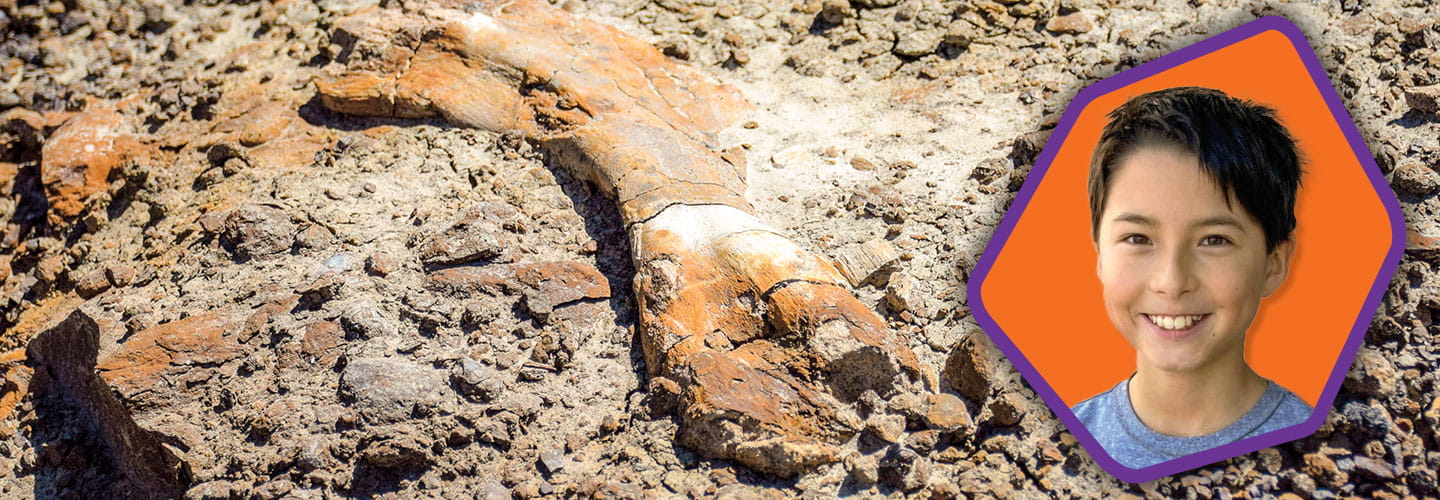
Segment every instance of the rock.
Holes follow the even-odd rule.
[[[847,247],[839,252],[835,259],[839,270],[853,286],[857,288],[866,285],[884,286],[888,281],[891,273],[898,269],[900,254],[892,242],[882,239],[874,239],[857,246]]]
[[[941,29],[931,29],[927,30],[910,31],[900,35],[893,50],[896,55],[914,58],[934,53],[946,36],[946,31]]]
[[[102,378],[95,374],[100,332],[94,320],[78,309],[55,326],[37,335],[27,346],[25,355],[37,378],[32,398],[60,397],[79,410],[71,422],[79,432],[95,432],[106,447],[91,451],[117,471],[123,483],[112,487],[118,491],[140,491],[162,497],[179,498],[189,484],[188,467],[154,435],[137,425],[128,409],[118,400]]]
[[[1373,348],[1363,347],[1358,353],[1343,384],[1344,389],[1354,393],[1372,396],[1384,399],[1397,392],[1400,381],[1400,373],[1396,370],[1388,357]]]
[[[378,422],[396,422],[410,418],[416,406],[432,404],[441,398],[446,387],[446,377],[438,370],[413,364],[405,361],[386,358],[361,358],[350,361],[344,370],[340,382],[341,393],[354,401],[355,406],[367,420]]]
[[[963,401],[953,395],[945,393],[927,395],[925,399],[925,412],[923,416],[925,422],[928,427],[949,432],[955,432],[968,433],[974,429],[973,422],[968,409]]]
[[[992,399],[988,406],[991,415],[990,423],[997,426],[1013,426],[1021,422],[1025,416],[1032,411],[1033,404],[1029,399],[1017,392],[1011,391],[1006,391]]]
[[[370,339],[380,337],[393,336],[398,333],[398,327],[392,319],[386,315],[379,305],[368,299],[361,299],[350,304],[341,312],[340,321],[347,334],[347,338],[356,339]]]
[[[343,330],[338,322],[334,321],[319,320],[307,324],[301,343],[301,351],[304,356],[303,361],[309,364],[326,368],[334,366],[340,353],[339,345],[343,337]]]
[[[235,209],[226,216],[220,236],[230,247],[237,257],[243,260],[250,260],[290,251],[293,245],[297,228],[285,211],[277,206],[255,204],[248,204]]]
[[[492,390],[493,384],[486,384],[499,372],[493,368],[487,366],[467,357],[462,357],[459,364],[453,369],[451,377],[462,391],[469,395],[485,398],[493,397]]]
[[[126,123],[112,108],[101,106],[76,115],[68,120],[47,139],[41,151],[41,179],[51,210],[52,224],[80,215],[88,198],[107,189],[110,172],[139,153],[140,147],[136,138],[125,131]]]
[[[924,300],[928,294],[921,291],[921,283],[906,272],[898,272],[893,274],[887,283],[885,296],[887,303],[894,312],[909,312],[924,319],[932,315]]]
[[[1395,168],[1392,174],[1392,184],[1397,188],[1408,193],[1420,196],[1427,196],[1440,190],[1440,173],[1436,173],[1431,167],[1420,161],[1408,160],[1403,160],[1401,164]]]
[[[972,24],[967,21],[962,20],[952,21],[946,30],[942,43],[958,49],[962,49],[967,48],[976,37],[980,35]]]
[[[429,275],[426,282],[427,288],[453,295],[466,295],[478,292],[494,294],[522,295],[524,308],[542,322],[547,319],[555,308],[577,300],[606,298],[610,296],[609,280],[590,264],[575,261],[497,264],[480,267],[460,267],[441,270]]]
[[[111,284],[104,270],[98,268],[82,274],[76,279],[75,288],[77,293],[83,298],[90,298],[103,292],[109,288]]]
[[[376,252],[367,258],[366,263],[366,268],[367,272],[380,277],[385,277],[399,269],[401,264],[397,258],[390,254],[385,252]]]
[[[823,4],[817,16],[822,22],[832,25],[840,25],[846,18],[853,17],[855,13],[851,8],[849,2],[844,0],[826,0]]]
[[[904,415],[882,414],[875,414],[866,422],[866,430],[872,435],[887,443],[899,443],[906,427],[906,419]]]
[[[512,496],[511,491],[507,488],[499,480],[490,480],[481,484],[476,493],[475,498],[478,500],[511,500]]]
[[[879,479],[879,467],[878,462],[874,456],[868,455],[860,455],[852,460],[849,465],[850,474],[858,486],[867,486],[873,484]]]
[[[540,452],[539,457],[539,464],[543,467],[545,472],[552,475],[558,473],[568,464],[569,460],[566,456],[562,448],[555,447],[553,448],[548,448]]]
[[[191,386],[207,380],[215,369],[226,362],[241,357],[238,347],[226,332],[233,326],[220,312],[206,312],[143,330],[132,335],[95,365],[99,376],[122,397],[130,401],[141,399],[148,404],[174,397]]]
[[[1440,113],[1440,84],[1418,87],[1413,87],[1405,90],[1404,95],[1407,104],[1414,110],[1431,114]]]
[[[428,451],[429,445],[424,439],[412,432],[404,430],[399,430],[386,433],[371,439],[360,452],[360,462],[382,469],[406,469],[426,466],[432,462]]]
[[[1052,17],[1045,25],[1045,30],[1058,34],[1081,34],[1091,31],[1094,27],[1092,22],[1088,16],[1082,12],[1074,12],[1069,14],[1060,16]]]
[[[1354,470],[1360,473],[1361,475],[1377,481],[1388,481],[1393,480],[1398,477],[1404,472],[1401,468],[1389,463],[1362,455],[1357,455],[1352,457]]]
[[[470,222],[461,222],[443,232],[426,238],[418,245],[417,253],[423,263],[429,266],[442,266],[462,264],[484,259],[489,259],[500,255],[504,250],[497,235],[499,227],[489,224]]]
[[[966,398],[972,401],[985,401],[995,387],[1005,387],[1010,385],[1018,375],[1013,368],[982,330],[972,326],[955,345],[948,356],[943,373],[950,385]]]

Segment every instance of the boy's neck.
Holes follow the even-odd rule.
[[[1175,436],[1201,436],[1219,431],[1237,421],[1257,403],[1265,391],[1267,383],[1241,359],[1236,363],[1183,372],[1170,372],[1141,366],[1127,383],[1130,403],[1142,423],[1158,433]]]

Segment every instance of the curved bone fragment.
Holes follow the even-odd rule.
[[[650,375],[677,382],[682,443],[708,455],[732,459],[764,472],[785,476],[837,459],[838,445],[858,432],[859,420],[845,403],[870,390],[884,396],[931,381],[907,346],[849,292],[841,275],[828,260],[809,253],[757,219],[745,197],[745,172],[712,150],[713,135],[750,107],[735,91],[666,58],[651,46],[607,26],[583,20],[539,2],[516,0],[507,2],[434,3],[416,11],[370,10],[338,23],[334,39],[349,45],[331,77],[317,83],[323,105],[332,110],[352,114],[397,117],[442,117],[456,124],[504,133],[519,133],[541,144],[557,163],[601,188],[617,202],[631,238],[642,343]]]

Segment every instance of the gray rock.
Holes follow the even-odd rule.
[[[395,422],[410,418],[416,406],[432,404],[440,399],[447,388],[444,375],[438,370],[399,360],[384,358],[362,358],[352,360],[345,369],[340,382],[341,393],[351,398],[362,416],[373,422]]]
[[[928,29],[901,34],[893,51],[898,55],[906,57],[919,57],[934,53],[946,36],[946,30],[940,29]]]
[[[361,299],[351,303],[341,314],[340,321],[350,339],[369,339],[394,335],[399,331],[393,320],[386,316],[378,304],[370,300]]]

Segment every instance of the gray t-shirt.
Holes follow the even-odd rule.
[[[1236,422],[1212,434],[1190,437],[1170,436],[1153,431],[1141,422],[1130,403],[1127,378],[1108,391],[1076,404],[1072,410],[1110,456],[1127,467],[1139,469],[1203,451],[1243,439],[1256,436],[1302,423],[1313,414],[1313,408],[1287,389],[1267,379],[1267,388],[1257,403]]]

